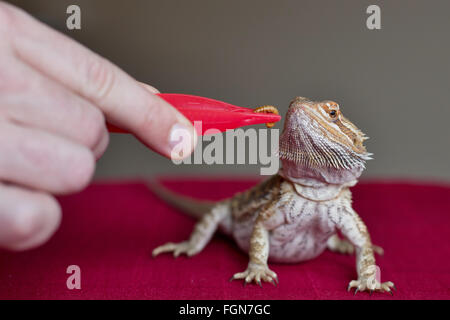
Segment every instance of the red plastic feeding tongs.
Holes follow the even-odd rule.
[[[196,126],[198,134],[203,135],[209,129],[216,129],[222,132],[227,130],[249,125],[265,123],[268,127],[272,127],[274,123],[279,121],[281,118],[276,108],[272,106],[264,106],[252,109],[236,106],[231,104],[216,100],[198,96],[182,94],[156,94],[160,97],[176,108],[180,112],[193,123],[197,121],[201,122],[201,126]],[[112,125],[108,125],[108,130],[111,132],[125,133],[125,131]]]

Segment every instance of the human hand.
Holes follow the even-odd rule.
[[[0,1],[0,247],[19,250],[37,246],[46,241],[59,226],[61,210],[53,195],[75,192],[84,188],[91,180],[95,167],[95,160],[103,154],[109,142],[109,137],[105,124],[105,120],[132,133],[150,148],[170,158],[172,146],[179,141],[170,142],[171,132],[184,128],[191,133],[190,150],[195,146],[196,138],[192,124],[170,105],[154,94],[158,92],[155,88],[139,83],[113,64],[67,37],[39,22],[21,10]]]

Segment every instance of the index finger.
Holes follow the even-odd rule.
[[[186,129],[191,138],[191,151],[196,143],[196,134],[191,123],[172,106],[143,87],[134,79],[112,63],[67,37],[41,23],[22,11],[8,5],[15,23],[13,32],[14,36],[10,38],[16,56],[42,73],[59,82],[93,103],[104,113],[109,122],[135,134],[139,139],[158,152],[168,157],[177,141],[170,140],[174,130]]]

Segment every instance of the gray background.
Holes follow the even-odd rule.
[[[369,162],[365,177],[393,177],[450,180],[450,150],[449,61],[450,1],[368,1],[354,0],[276,1],[272,0],[242,1],[177,1],[173,0],[155,1],[36,1],[10,1],[22,7],[41,20],[55,27],[111,60],[133,76],[156,87],[163,92],[191,93],[246,106],[274,104],[284,113],[292,97],[299,95],[320,99],[328,98],[339,102],[346,115],[371,137],[367,142],[367,149],[375,154],[375,160]],[[113,135],[108,151],[98,164],[97,177],[132,177],[155,174],[250,175],[260,172],[257,165],[178,166],[146,149],[130,136]],[[66,9],[69,4],[78,4],[82,11],[82,31],[65,30]],[[378,4],[382,11],[382,30],[372,32],[366,28],[366,7],[371,4]]]

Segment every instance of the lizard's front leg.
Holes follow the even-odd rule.
[[[353,244],[356,250],[356,262],[358,279],[354,280],[349,283],[348,290],[355,288],[355,294],[359,291],[375,291],[388,292],[392,294],[391,288],[395,288],[394,284],[390,281],[381,283],[377,278],[377,267],[375,263],[374,251],[367,228],[361,219],[353,209],[349,205],[341,211],[338,210],[330,217],[341,231]]]
[[[244,285],[251,282],[255,282],[262,287],[261,280],[271,282],[275,285],[278,280],[276,273],[269,269],[267,262],[269,253],[269,234],[262,221],[258,218],[255,224],[250,238],[249,261],[247,269],[243,272],[234,274],[230,281],[237,279],[244,279]]]
[[[226,202],[217,205],[209,212],[205,214],[195,226],[189,240],[178,243],[174,243],[170,242],[158,247],[153,250],[152,254],[154,257],[161,253],[168,252],[173,252],[174,257],[178,257],[180,254],[184,253],[189,256],[197,254],[204,248],[211,238],[216,230],[220,222],[230,213],[229,204]]]

